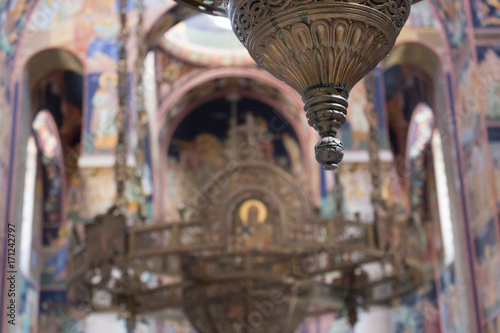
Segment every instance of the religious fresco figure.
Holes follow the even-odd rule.
[[[465,29],[467,21],[464,6],[464,2],[460,1],[446,0],[433,0],[436,7],[438,16],[444,22],[448,22],[443,26],[444,28],[452,49],[455,49],[460,46],[467,37]]]
[[[482,58],[478,66],[478,79],[479,97],[486,100],[488,108],[486,115],[486,121],[500,121],[500,49],[497,47],[478,47],[478,57]]]
[[[418,6],[414,6],[411,11],[410,15],[405,25],[406,26],[414,28],[434,28],[439,29],[439,25],[434,15],[430,14],[431,10],[430,4],[427,2],[423,2]]]
[[[178,207],[181,203],[187,207],[185,216],[188,220],[200,212],[210,200],[213,194],[225,191],[229,183],[245,178],[244,183],[255,184],[261,182],[260,175],[253,173],[239,173],[239,167],[247,163],[267,164],[278,167],[294,175],[300,182],[303,178],[303,164],[299,142],[295,134],[285,119],[279,120],[276,115],[266,115],[258,106],[256,100],[248,100],[245,112],[232,112],[226,99],[222,99],[209,102],[194,110],[184,118],[175,129],[168,146],[164,183],[165,191],[162,205],[166,219],[178,221],[183,218],[178,211]],[[204,126],[185,126],[185,122],[192,121],[204,124]],[[207,193],[206,188],[216,177],[218,180]],[[238,222],[231,233],[237,238],[235,231],[242,222]],[[223,224],[225,217],[221,216],[214,219]],[[273,229],[256,224],[258,230]],[[271,106],[263,105],[271,111]],[[274,128],[274,132],[270,128],[270,123]],[[221,171],[224,175],[220,179]],[[248,238],[250,234],[243,237]],[[253,228],[248,226],[248,230]]]
[[[487,318],[491,316],[499,310],[500,310],[500,285],[498,277],[499,272],[500,260],[498,245],[498,242],[494,234],[495,227],[493,218],[486,225],[479,236],[476,236],[475,240],[476,252],[477,257],[476,258],[475,268],[477,277],[478,292],[480,293],[481,309],[484,317]]]
[[[368,106],[368,103],[366,95],[366,90],[364,80],[363,80],[354,86],[349,96],[350,96],[349,104],[347,114],[347,120],[349,124],[351,132],[352,145],[350,149],[355,150],[359,149],[362,142],[367,142],[369,138],[369,126],[370,124],[366,114],[366,110]]]
[[[19,38],[20,33],[26,22],[25,15],[31,7],[27,0],[19,0],[17,1],[9,1],[10,5],[7,15],[7,27],[10,34],[6,35],[9,44],[13,45]]]
[[[79,13],[85,4],[85,0],[60,1],[52,0],[48,0],[48,3],[53,3],[53,2],[57,3],[57,11],[54,18],[53,23],[61,23],[72,19],[75,15]]]
[[[487,172],[487,165],[486,165],[484,148],[481,146],[480,137],[479,137],[474,140],[470,152],[466,157],[466,174],[465,176],[469,185],[468,195],[469,199],[471,215],[474,227],[480,227],[486,223],[491,215],[494,204],[492,189],[487,178],[483,177]]]
[[[93,12],[98,14],[94,16],[93,25],[93,32],[92,39],[87,51],[87,57],[92,58],[97,57],[99,58],[106,57],[110,59],[117,60],[118,56],[119,45],[116,41],[116,36],[119,30],[119,23],[117,18],[114,14],[116,11],[116,2],[112,0],[103,0],[99,1],[88,1],[98,8],[93,10]],[[89,6],[93,6],[90,3]]]
[[[203,170],[221,170],[224,164],[224,159],[222,155],[222,146],[220,140],[215,135],[207,133],[200,133],[195,137],[194,141],[194,145],[200,168]]]
[[[173,157],[169,158],[169,165],[172,165],[172,170],[177,169],[180,171],[188,170],[197,175],[199,168],[199,159],[196,150],[195,142],[193,141],[173,139],[171,145],[175,145],[178,149],[179,155],[178,159]],[[174,165],[178,165],[178,168],[174,168]]]
[[[88,213],[88,211],[84,208],[87,203],[87,191],[82,174],[79,170],[77,170],[68,174],[67,181],[67,213],[68,221],[79,223],[85,222],[91,218]]]
[[[118,101],[116,88],[118,79],[117,74],[114,72],[108,71],[101,74],[98,80],[99,87],[92,97],[92,104],[93,110],[92,114],[91,131],[95,135],[94,146],[95,150],[110,150],[114,148],[117,142],[117,129],[115,125],[115,117],[118,110]]]
[[[268,221],[268,210],[265,204],[261,201],[257,199],[248,199],[241,204],[237,212],[237,221],[236,250],[240,251],[263,252],[270,250],[273,240],[273,232],[272,221]]]
[[[249,138],[249,141],[256,140],[253,142],[254,146],[262,157],[261,158],[273,163],[275,162],[275,148],[273,142],[273,138],[269,130],[269,126],[268,121],[261,117],[254,117],[252,113],[249,112],[246,117],[246,123],[248,127],[248,133],[251,138]]]
[[[500,1],[496,0],[472,0],[472,7],[474,15],[475,13],[475,18],[474,22],[476,27],[500,27]]]
[[[42,285],[46,286],[63,285],[66,281],[66,277],[67,247],[67,238],[66,227],[61,227],[58,231],[57,235],[54,239],[50,235],[46,236],[49,240],[49,244],[42,249],[43,263],[42,271],[41,273]]]
[[[199,133],[191,140],[185,140],[173,139],[171,144],[176,146],[178,153],[178,159],[174,158],[170,158],[171,162],[168,164],[173,164],[177,163],[179,167],[178,171],[184,173],[189,173],[189,177],[193,177],[200,181],[209,179],[211,173],[215,172],[222,169],[225,163],[225,159],[222,153],[222,145],[218,137],[209,133]]]
[[[296,176],[303,176],[302,160],[301,151],[298,143],[289,133],[283,133],[282,138],[283,144],[288,155],[290,159],[290,165],[292,173]]]
[[[38,113],[33,122],[34,136],[40,153],[41,163],[43,167],[44,201],[44,222],[46,225],[59,226],[62,220],[61,212],[62,212],[62,197],[63,176],[61,166],[62,162],[62,154],[56,125],[52,116],[46,109]]]
[[[40,295],[38,332],[62,332],[62,326],[64,323],[64,318],[66,310],[66,306],[63,304],[66,304],[66,291],[60,290],[49,290],[45,291],[41,291]]]
[[[491,84],[489,89],[488,90],[488,107],[489,105],[487,118],[496,120],[500,120],[500,83],[496,82]]]

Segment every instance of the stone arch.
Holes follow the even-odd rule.
[[[15,128],[16,152],[14,155],[14,169],[16,174],[24,174],[25,170],[26,156],[26,148],[29,136],[31,132],[31,125],[37,113],[40,111],[33,102],[33,90],[36,83],[45,76],[54,71],[69,71],[77,74],[83,76],[84,69],[83,64],[76,55],[68,51],[54,48],[41,51],[30,58],[25,65],[22,80],[18,85],[19,92],[17,98],[16,123]],[[14,218],[17,221],[21,221],[22,201],[18,199],[15,203]],[[15,177],[14,193],[23,193],[23,181],[22,177]],[[68,166],[68,160],[63,160],[64,167]]]
[[[435,113],[436,124],[443,133],[448,133],[451,116],[451,111],[447,102],[449,99],[444,88],[446,82],[442,59],[431,49],[423,44],[410,42],[397,45],[383,64],[385,87],[386,111],[388,115],[388,136],[391,142],[391,147],[395,156],[397,170],[399,179],[403,180],[406,172],[406,149],[407,135],[413,112],[418,103],[424,102],[433,110],[440,110]]]
[[[383,63],[384,70],[399,64],[410,64],[419,68],[430,76],[434,82],[439,83],[443,80],[444,60],[437,52],[438,51],[420,42],[412,42],[401,43],[395,46],[387,58]]]
[[[203,91],[203,85],[209,84],[215,80],[222,80],[231,78],[248,80],[256,84],[266,87],[274,92],[273,95],[268,93],[257,94],[248,92],[245,97],[257,100],[274,108],[291,126],[297,135],[299,145],[303,154],[302,161],[304,173],[311,175],[306,191],[309,197],[316,197],[312,190],[314,182],[319,184],[319,170],[313,167],[315,162],[312,154],[303,153],[310,150],[315,135],[311,133],[311,128],[307,125],[305,116],[301,113],[302,103],[298,94],[268,74],[255,68],[233,67],[224,67],[201,70],[181,78],[169,98],[160,106],[156,123],[157,130],[160,134],[159,139],[160,155],[159,170],[167,170],[167,153],[172,135],[177,127],[187,115],[197,107],[211,100],[224,97],[229,91],[223,90],[202,96],[194,96],[192,92],[196,90]],[[159,178],[166,187],[166,180],[164,175],[160,173]],[[162,194],[158,191],[154,194],[163,203]],[[241,94],[245,94],[244,89],[240,89]],[[273,98],[275,94],[279,99]]]
[[[301,113],[303,103],[299,95],[291,88],[267,73],[254,67],[240,66],[224,66],[215,68],[203,68],[195,70],[179,78],[171,90],[170,94],[157,109],[156,116],[156,125],[155,132],[159,134],[153,145],[157,145],[161,153],[156,162],[157,166],[155,173],[162,184],[165,184],[165,179],[160,170],[164,170],[166,166],[166,157],[161,155],[165,152],[168,146],[169,135],[164,133],[170,132],[176,125],[168,120],[170,111],[174,108],[182,108],[184,114],[188,114],[194,105],[184,107],[176,103],[191,90],[211,80],[224,77],[238,77],[247,78],[268,85],[280,93],[290,106],[298,111],[299,115],[284,113],[283,115],[296,130],[302,151],[309,151],[314,146],[317,135],[307,124],[306,118]],[[153,24],[148,29],[146,42],[150,51],[159,46],[166,32],[177,24],[195,15],[200,14],[198,10],[173,4],[155,19]],[[319,172],[315,165],[314,155],[310,154],[304,154],[304,170],[311,175],[311,184],[319,184]],[[163,195],[156,186],[154,192],[154,197],[158,198],[158,202],[164,202]],[[276,110],[280,109],[274,99],[261,96],[265,103],[274,104]],[[161,215],[161,205],[155,204],[155,215]],[[319,194],[311,191],[310,196],[314,197],[319,203]],[[182,118],[178,118],[175,122],[179,122]],[[217,14],[217,9],[213,12]]]
[[[457,184],[461,171],[456,168],[456,155],[457,147],[460,143],[456,134],[456,126],[453,102],[451,94],[453,73],[449,73],[453,67],[446,40],[443,36],[441,48],[430,46],[421,42],[419,43],[411,41],[397,45],[383,64],[384,71],[402,65],[408,65],[412,66],[429,77],[432,83],[432,96],[426,104],[432,109],[434,120],[434,128],[438,130],[441,136],[445,175],[447,188],[458,190],[449,192],[449,202],[454,239],[455,255],[454,269],[456,276],[456,284],[468,285],[470,282],[468,273],[467,250],[464,246],[466,237],[463,221],[464,217],[461,213],[462,209],[462,201],[460,195],[460,189]],[[404,178],[410,168],[410,162],[405,155],[400,161],[396,161],[395,166],[398,170],[398,179]],[[465,295],[464,300],[460,306],[467,309],[471,313],[475,313],[471,306],[473,297],[472,293]],[[407,202],[407,209],[411,204]],[[386,93],[388,89],[386,81]]]
[[[25,80],[27,80],[28,86],[31,88],[34,83],[42,77],[54,70],[60,69],[71,70],[83,75],[84,71],[84,63],[76,54],[68,50],[59,48],[49,48],[41,50],[32,56],[27,60],[24,68]]]
[[[172,4],[158,17],[154,21],[147,29],[146,37],[147,49],[150,49],[156,45],[166,32],[177,24],[188,18],[200,13],[193,9],[172,2]]]
[[[43,258],[41,248],[36,249],[40,257],[38,261],[43,271],[54,268],[54,275],[45,282],[57,287],[58,295],[64,292],[64,275],[66,250],[64,245],[67,229],[67,176],[72,169],[77,167],[77,157],[64,150],[63,143],[68,143],[66,147],[78,146],[81,139],[81,130],[83,94],[83,78],[84,66],[77,56],[68,51],[60,49],[46,49],[32,56],[22,68],[22,78],[15,84],[14,104],[14,123],[13,138],[14,142],[12,155],[13,173],[12,193],[14,193],[13,213],[10,218],[21,230],[23,223],[24,189],[29,137],[33,134],[40,156],[40,166],[43,177],[43,197],[37,196],[37,201],[42,199],[42,206],[51,208],[42,209],[44,213],[40,231],[35,232],[42,235],[42,246],[57,251]],[[37,292],[46,292],[48,287],[44,285]],[[72,121],[73,117],[77,120],[76,124]],[[35,313],[33,320],[38,320]]]
[[[279,105],[276,101],[270,98],[265,94],[253,96],[262,102],[271,105],[287,119],[295,130],[299,138],[301,146],[308,142],[307,133],[310,129],[305,130],[301,128],[306,122],[306,117],[296,119],[302,107],[299,95],[293,90],[294,94],[290,94],[291,88],[284,85],[279,81],[263,71],[252,68],[232,67],[225,68],[215,68],[193,73],[180,79],[175,90],[172,94],[160,107],[157,120],[158,132],[162,127],[172,134],[175,128],[189,112],[197,106],[214,98],[214,95],[208,96],[196,100],[200,95],[193,95],[191,99],[186,103],[182,101],[182,97],[187,95],[191,92],[205,84],[209,83],[217,79],[230,78],[244,78],[265,85],[274,90],[285,101],[289,103],[285,108],[290,108],[295,107],[295,114],[288,112],[284,112],[283,105]],[[162,148],[168,147],[168,135],[164,135],[159,138]],[[169,118],[169,114],[173,110],[178,110],[178,115],[177,119]],[[229,91],[223,91],[225,95]]]

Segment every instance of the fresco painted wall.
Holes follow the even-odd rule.
[[[475,37],[477,41],[476,50],[478,66],[478,87],[477,96],[483,107],[485,120],[488,127],[488,134],[489,144],[484,149],[491,162],[490,176],[494,194],[496,195],[496,207],[500,199],[499,166],[499,148],[497,143],[500,138],[498,128],[500,124],[500,68],[500,7],[497,1],[477,0],[470,0],[470,7]],[[498,233],[499,226],[498,209],[492,218],[488,220],[482,231],[476,233],[476,250],[477,260],[476,264],[481,270],[481,276],[488,282],[489,290],[492,295],[483,295],[483,310],[485,318],[484,328],[488,333],[498,329],[497,321],[500,314],[498,307],[500,296],[497,285],[486,280],[488,273],[495,274],[493,266],[498,265],[497,255],[499,247],[499,239],[493,239],[486,235],[487,230]]]
[[[346,122],[341,128],[339,137],[343,142],[345,150],[367,150],[367,143],[369,139],[369,122],[366,113],[369,106],[366,95],[365,81],[361,80],[354,87],[350,93],[349,98],[349,103]],[[385,111],[385,102],[382,89],[383,85],[382,69],[378,67],[374,69],[375,79],[377,83],[375,87],[375,96],[374,101],[377,111],[379,129],[378,136],[381,149],[388,149],[387,126],[387,121]]]
[[[492,266],[491,260],[485,260],[485,248],[489,247],[491,251],[498,252],[498,226],[496,220],[495,197],[493,183],[488,180],[492,170],[489,161],[488,148],[485,141],[484,118],[482,107],[477,101],[471,105],[470,92],[477,91],[477,74],[474,61],[470,58],[460,74],[456,104],[457,120],[459,131],[460,143],[459,147],[462,161],[463,179],[467,210],[468,230],[470,230],[470,246],[474,248],[472,256],[472,266],[476,287],[476,295],[478,302],[478,316],[480,324],[483,330],[485,324],[490,321],[496,310],[496,301],[500,296],[495,288],[489,288],[493,295],[487,295],[483,292],[485,280],[484,281],[486,266]],[[483,236],[488,234],[488,240]]]
[[[496,99],[495,70],[488,69],[489,73],[485,76],[485,62],[487,50],[479,47],[476,51],[479,66],[471,59],[469,65],[465,67],[460,78],[461,84],[458,91],[457,111],[462,115],[459,119],[465,178],[471,228],[474,238],[473,242],[475,249],[475,273],[483,327],[493,320],[499,314],[498,302],[500,298],[500,291],[491,280],[491,271],[497,263],[494,257],[499,252],[499,227],[497,214],[494,182],[489,180],[493,175],[493,169],[490,161],[490,150],[487,142],[486,127],[486,122],[495,118],[493,108]],[[472,93],[476,100],[476,104],[470,104]],[[481,292],[488,288],[488,295]],[[484,89],[486,83],[489,89]],[[493,58],[490,50],[489,57]]]
[[[54,47],[62,47],[79,56],[85,64],[86,70],[101,73],[116,69],[118,46],[116,39],[118,30],[117,1],[112,0],[100,1],[33,1],[2,1],[0,9],[0,120],[5,127],[0,133],[0,192],[11,194],[0,196],[0,234],[3,241],[8,196],[14,197],[13,185],[8,181],[20,177],[12,167],[14,162],[15,154],[11,156],[11,138],[15,127],[23,131],[29,130],[29,125],[14,123],[20,111],[20,91],[11,88],[23,86],[13,84],[23,79],[23,63],[39,50]],[[42,270],[41,275],[43,294],[42,299],[53,300],[53,294],[63,293],[65,282],[65,266],[67,229],[61,229],[53,223],[42,231],[44,248],[38,255]],[[82,223],[89,219],[88,210],[84,209],[87,198],[80,190],[84,187],[82,173],[76,172],[67,176],[68,184],[67,217],[70,222]],[[109,85],[114,82],[112,77],[100,85],[96,84],[96,88],[90,96],[86,93],[92,111],[97,110],[94,114],[102,113],[103,103],[112,102],[108,94]],[[109,153],[109,141],[113,134],[105,120],[97,119],[95,127],[102,135],[98,138],[96,148],[99,153]],[[153,0],[144,2],[147,7],[161,13],[170,3]],[[42,303],[40,307],[41,317],[47,324],[48,333],[51,323],[60,319],[47,319],[46,313],[52,308]],[[56,188],[48,186],[48,195],[45,208],[56,208],[50,194],[59,192]],[[45,209],[46,218],[59,222],[67,218],[50,212]],[[22,307],[26,305],[26,295],[30,295],[30,291],[22,291]],[[0,330],[3,331],[5,323],[2,306],[0,324]],[[0,250],[2,271],[4,267],[4,246]],[[146,25],[150,24],[155,15],[147,15]],[[129,1],[129,10],[133,10],[133,2]],[[148,182],[151,186],[151,172],[147,172],[149,178]],[[132,22],[136,19],[134,15],[130,15]],[[151,207],[151,198],[149,194],[149,207]],[[94,154],[94,147],[92,140],[91,147]],[[0,298],[4,298],[3,289]],[[54,186],[59,184],[48,182]],[[47,165],[51,164],[48,157]]]
[[[367,100],[365,79],[355,85],[350,94],[348,110],[346,123],[341,128],[339,136],[343,143],[346,153],[360,151],[366,152],[368,148],[369,132],[369,114],[371,106]],[[340,166],[341,179],[344,190],[345,200],[343,213],[353,217],[355,213],[359,213],[362,219],[370,220],[373,215],[370,196],[372,190],[369,170],[367,165],[363,163],[345,163]],[[374,103],[377,113],[379,129],[378,134],[379,145],[381,150],[387,150],[389,146],[387,131],[387,116],[385,110],[385,101],[383,89],[383,71],[378,67],[373,70],[376,83],[374,95]],[[321,200],[320,204],[321,214],[327,218],[339,213],[333,211],[333,204],[334,174],[326,171],[319,165],[321,174],[320,185]]]
[[[114,139],[114,130],[104,115],[105,102],[115,103],[110,88],[114,80],[109,72],[106,79],[100,79],[104,74],[116,67],[117,44],[115,40],[118,22],[116,16],[110,15],[116,11],[116,0],[96,1],[56,1],[40,0],[36,8],[31,24],[25,35],[25,47],[20,59],[24,59],[41,47],[64,46],[85,59],[87,68],[86,133],[93,137],[83,151],[89,154],[109,154]],[[481,173],[490,168],[486,165],[477,165],[472,162],[479,158],[485,159],[489,152],[486,147],[482,119],[477,117],[470,122],[461,119],[460,124],[463,134],[461,140],[463,152],[465,180],[469,185],[466,191],[466,199],[470,208],[474,242],[476,252],[481,254],[474,259],[477,264],[476,271],[483,270],[483,266],[493,259],[488,259],[486,247],[492,248],[499,243],[483,237],[485,230],[491,230],[491,218],[496,215],[492,200],[494,192],[485,187],[473,184],[484,182]],[[10,71],[22,31],[35,1],[18,0],[1,2],[0,27],[0,122],[8,124],[9,131],[0,131],[0,142],[10,142],[14,116],[16,112],[14,92],[11,88]],[[473,87],[467,84],[473,76],[474,59],[470,57],[471,41],[468,34],[469,28],[466,23],[465,2],[449,0],[435,0],[433,3],[443,24],[448,39],[453,61],[454,81],[459,98],[467,100],[466,95]],[[495,1],[471,0],[473,27],[477,30],[498,27],[498,7]],[[351,149],[362,149],[366,141],[366,124],[362,117],[346,124],[345,140],[350,143]],[[12,167],[10,143],[0,146],[0,193],[9,193],[9,171]],[[51,262],[57,263],[58,251],[48,251],[46,255],[47,268],[44,277],[52,285],[58,285],[58,270]],[[479,73],[484,62],[484,68],[499,68],[490,65],[498,56],[498,46],[483,46],[491,52],[482,54],[478,48]],[[497,93],[493,91],[488,96],[488,121],[497,121]],[[424,15],[411,14],[410,25],[424,27],[435,26],[435,22]],[[80,212],[82,198],[75,198],[70,211],[74,220],[86,220],[84,214]],[[356,200],[364,201],[370,189],[354,187],[348,190]],[[0,199],[0,226],[3,231],[7,204],[3,195]],[[44,309],[50,309],[58,295],[55,291],[53,295],[43,294]],[[46,244],[57,243],[60,230],[51,230],[45,238]],[[365,102],[361,99],[352,103],[353,114],[360,113]],[[497,320],[493,319],[484,325],[489,330],[498,328]],[[146,2],[157,10],[165,5],[156,0]],[[441,277],[453,284],[453,269]],[[489,299],[483,295],[482,307],[488,310]],[[72,182],[75,187],[81,186],[81,180],[76,175]],[[455,304],[451,301],[442,307],[454,309]],[[323,198],[327,198],[329,190],[326,185]],[[492,310],[488,318],[493,318],[496,310]],[[490,86],[496,87],[497,80]],[[3,261],[3,247],[0,254]],[[452,318],[458,312],[452,311]],[[346,210],[354,210],[347,205]],[[328,182],[325,175],[322,180]],[[495,150],[490,147],[490,154]],[[363,95],[362,91],[355,95]]]
[[[500,45],[477,46],[478,64],[478,92],[479,96],[486,108],[486,121],[488,122],[488,126],[500,125]]]
[[[476,50],[478,58],[478,76],[479,96],[485,107],[486,112],[485,116],[488,128],[489,150],[491,161],[493,181],[497,207],[500,207],[500,77],[500,45],[497,38],[491,38],[500,35],[500,8],[495,1],[472,0],[471,8],[476,35],[479,40],[484,33],[490,36],[486,41],[481,41]],[[480,250],[477,254],[477,263],[483,283],[488,287],[484,292],[483,311],[486,318],[485,327],[486,332],[497,332],[500,328],[499,292],[498,281],[492,283],[491,279],[498,273],[498,240],[492,239],[484,233],[488,230],[494,229],[496,222],[492,219],[482,233],[476,236],[476,241]]]
[[[491,295],[483,294],[484,287],[481,281],[486,276],[485,272],[493,259],[486,259],[486,252],[498,252],[498,225],[494,184],[489,179],[493,173],[489,158],[489,149],[486,136],[486,119],[491,118],[490,105],[495,103],[494,68],[488,66],[485,61],[495,61],[494,52],[475,47],[472,43],[489,27],[494,26],[496,13],[494,2],[473,0],[469,2],[437,0],[432,2],[439,16],[449,41],[449,47],[452,59],[453,77],[450,87],[450,94],[454,97],[453,101],[458,129],[459,158],[461,162],[463,188],[467,207],[466,216],[466,230],[470,230],[470,235],[466,236],[471,253],[469,263],[476,289],[473,294],[477,302],[478,329],[482,332],[495,315],[497,300],[500,296],[494,287],[490,287]],[[471,10],[471,21],[467,20],[467,10]],[[486,80],[490,81],[486,89]]]
[[[442,26],[447,40],[453,66],[456,75],[461,72],[465,62],[470,53],[471,46],[470,31],[467,20],[467,16],[465,7],[466,5],[465,1],[443,0],[432,0],[431,3],[435,10],[439,20]]]
[[[497,1],[477,0],[471,0],[472,21],[475,29],[482,31],[494,31],[500,29],[500,5]]]
[[[301,178],[302,164],[302,155],[297,136],[290,124],[286,123],[283,118],[278,132],[273,125],[275,120],[279,119],[280,114],[268,105],[248,98],[242,98],[236,102],[234,110],[230,102],[223,98],[210,101],[194,110],[186,116],[175,130],[171,139],[168,152],[167,190],[168,194],[166,214],[166,219],[172,221],[179,219],[177,208],[179,204],[191,202],[190,197],[200,188],[200,184],[206,184],[219,170],[228,170],[232,165],[240,163],[250,158],[255,161],[267,161],[291,173],[297,178]]]
[[[489,127],[488,129],[489,145],[492,163],[493,171],[494,176],[495,190],[497,197],[497,205],[500,205],[500,146],[500,127]]]
[[[0,135],[0,180],[0,191],[5,194],[0,197],[0,245],[0,268],[4,273],[6,266],[6,249],[7,243],[4,238],[7,233],[7,226],[8,222],[12,222],[7,211],[10,204],[9,198],[12,184],[10,175],[11,161],[10,155],[12,142],[11,140],[14,123],[13,110],[13,106],[15,110],[16,99],[16,94],[12,89],[14,86],[11,80],[11,75],[18,44],[27,20],[28,15],[32,8],[35,1],[23,0],[17,1],[2,1],[0,5],[0,120],[5,126]],[[33,299],[33,292],[29,292],[29,288],[23,288],[24,302],[23,304],[26,308],[30,304],[29,299]],[[0,312],[0,331],[5,324],[4,306]],[[0,303],[3,304],[5,291],[3,282],[0,286]],[[24,326],[29,328],[30,324],[26,318],[21,318]],[[28,285],[23,282],[21,285],[26,287]]]
[[[113,154],[118,138],[117,129],[115,123],[115,119],[118,108],[118,97],[117,88],[118,76],[115,71],[107,71],[102,73],[92,73],[87,76],[87,84],[86,91],[88,91],[86,105],[87,109],[85,113],[86,117],[85,139],[84,142],[83,152],[90,155],[97,154]]]
[[[438,305],[435,288],[431,285],[429,285],[417,294],[402,298],[400,302],[396,304],[393,313],[393,322],[394,328],[393,332],[398,333],[418,333],[422,332],[429,333],[440,333]]]
[[[484,318],[488,319],[496,316],[500,308],[500,299],[498,296],[500,293],[500,286],[498,277],[500,273],[500,258],[498,248],[498,241],[496,235],[494,220],[492,218],[485,226],[480,233],[475,236],[477,267],[477,273],[478,283],[481,287],[480,289],[482,301],[482,310]]]
[[[3,1],[0,5],[0,108],[0,121],[7,126],[0,134],[0,141],[2,144],[0,147],[0,190],[4,193],[8,193],[9,181],[9,175],[11,132],[13,124],[12,120],[11,105],[13,101],[11,99],[12,89],[11,80],[11,69],[14,63],[14,59],[17,45],[26,21],[28,13],[35,1],[19,0],[21,1]],[[0,227],[2,240],[4,235],[7,204],[7,196],[0,197]],[[4,247],[2,246],[0,251],[2,263],[4,258],[3,253]]]

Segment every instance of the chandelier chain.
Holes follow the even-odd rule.
[[[116,192],[115,205],[123,214],[126,210],[127,204],[127,199],[125,194],[125,190],[127,177],[127,141],[126,131],[129,120],[129,110],[127,98],[129,90],[127,62],[128,60],[126,47],[128,42],[127,13],[127,0],[120,0],[119,4],[120,6],[120,29],[118,37],[120,43],[119,56],[119,60],[117,65],[118,79],[118,93],[119,107],[115,120],[118,133],[118,137],[115,154],[115,170]]]
[[[370,168],[369,166],[372,188],[371,199],[374,212],[373,233],[375,245],[379,248],[380,242],[378,231],[379,227],[379,213],[380,209],[385,207],[384,201],[382,198],[381,169],[380,154],[380,147],[378,135],[378,115],[375,104],[376,77],[373,69],[366,75],[364,82],[366,91],[367,102],[368,100],[367,108],[365,112],[369,122],[369,132],[368,149]]]
[[[134,183],[134,197],[137,202],[137,220],[144,224],[146,217],[146,199],[144,189],[142,183],[146,161],[146,138],[148,123],[148,116],[145,108],[144,73],[145,72],[144,63],[147,51],[144,35],[144,28],[143,24],[144,18],[144,4],[143,0],[136,0],[135,4],[138,14],[136,30],[137,56],[135,60],[135,103],[137,119],[136,118],[135,130],[137,134],[137,141],[135,149],[135,164],[134,173],[132,178]]]
[[[376,82],[374,71],[370,71],[365,78],[365,85],[368,104],[366,112],[366,115],[369,121],[369,132],[368,149],[370,165],[370,173],[372,185],[372,190],[371,199],[374,206],[375,210],[381,206],[382,202],[382,187],[380,174],[382,174],[380,158],[380,147],[378,135],[378,116],[376,107],[374,103]]]
[[[334,199],[335,209],[334,217],[343,218],[344,218],[344,214],[343,209],[345,197],[344,199],[344,189],[342,184],[340,180],[340,167],[335,174],[334,179],[335,177],[335,186],[333,190],[333,195]]]

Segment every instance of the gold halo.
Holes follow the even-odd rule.
[[[206,155],[207,156],[216,156],[221,154],[222,148],[219,139],[215,135],[208,133],[201,133],[196,136],[194,140],[196,144],[198,152]]]
[[[105,72],[100,75],[98,80],[99,84],[100,87],[104,87],[106,85],[106,81],[109,79],[113,80],[112,81],[112,85],[115,86],[118,84],[118,76],[116,72],[110,71],[106,71],[108,72]]]
[[[268,212],[266,207],[262,201],[255,199],[248,199],[240,206],[239,213],[240,220],[245,224],[249,223],[248,222],[248,212],[250,208],[250,207],[255,206],[258,210],[258,215],[257,219],[259,224],[260,224],[264,223],[267,217]]]
[[[254,117],[254,121],[257,126],[259,126],[263,127],[267,129],[269,128],[269,124],[267,120],[265,118],[258,116],[256,117]]]

